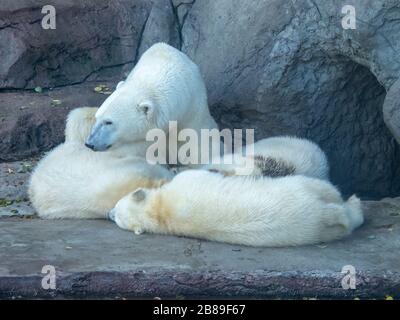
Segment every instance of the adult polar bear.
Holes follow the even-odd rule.
[[[65,143],[52,150],[38,165],[32,175],[29,188],[30,198],[39,215],[45,218],[103,218],[121,197],[139,187],[156,187],[174,175],[163,167],[149,164],[144,157],[149,143],[145,138],[149,129],[159,128],[167,133],[169,120],[177,120],[180,127],[194,129],[198,131],[202,128],[218,128],[208,110],[206,90],[198,68],[187,56],[170,46],[160,43],[153,46],[145,52],[125,82],[119,84],[116,91],[105,101],[99,110],[92,108],[80,108],[71,112],[67,121]],[[110,150],[103,153],[94,152],[84,146],[85,140],[87,146],[96,151]]]
[[[161,129],[168,137],[170,121],[177,121],[177,132],[186,128],[194,129],[200,138],[200,129],[218,129],[217,124],[211,116],[208,107],[206,88],[198,67],[184,54],[178,50],[164,43],[157,43],[144,52],[140,59],[125,81],[119,83],[116,90],[101,106],[96,114],[96,122],[86,142],[87,146],[95,151],[104,151],[110,149],[122,149],[135,143],[136,149],[136,155],[144,157],[149,146],[155,142],[146,140],[146,135],[150,129]],[[166,145],[166,150],[158,150],[166,155],[168,150]],[[178,149],[181,144],[178,142]]]

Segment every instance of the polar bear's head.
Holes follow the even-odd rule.
[[[146,226],[150,223],[149,219],[146,214],[146,210],[148,194],[151,191],[148,189],[140,188],[120,199],[112,210],[108,214],[109,219],[115,222],[120,228],[128,230],[133,231],[137,234],[141,234],[145,230],[147,230]]]
[[[100,107],[95,116],[96,120],[89,136],[86,141],[86,146],[95,151],[104,151],[111,148],[116,148],[123,145],[145,140],[147,131],[157,127],[156,106],[156,101],[152,97],[147,90],[139,90],[133,86],[124,84],[118,86],[116,91],[109,96]]]

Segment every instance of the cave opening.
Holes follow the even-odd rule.
[[[325,106],[325,116],[321,118],[320,127],[308,130],[308,137],[314,137],[328,155],[331,169],[330,174],[333,183],[338,185],[343,193],[347,195],[355,193],[366,199],[379,199],[385,197],[391,197],[400,195],[400,180],[395,178],[400,172],[400,148],[384,122],[382,108],[386,94],[385,88],[381,85],[373,74],[364,66],[344,58],[339,58],[341,71],[331,84],[331,94]]]
[[[400,148],[384,122],[382,108],[386,93],[385,89],[368,68],[341,55],[328,56],[320,51],[303,57],[298,57],[290,61],[283,75],[279,77],[279,83],[266,88],[259,102],[252,102],[251,98],[257,93],[257,80],[260,76],[256,73],[253,77],[254,86],[250,91],[248,86],[243,94],[237,87],[229,92],[230,100],[223,98],[210,108],[221,128],[255,128],[255,141],[272,136],[291,135],[307,138],[319,144],[329,158],[331,179],[346,197],[355,193],[364,199],[378,199],[400,195],[400,179],[395,179],[400,173]],[[232,95],[236,100],[232,104]],[[240,99],[245,94],[247,99]]]

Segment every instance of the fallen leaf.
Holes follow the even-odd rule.
[[[34,88],[34,91],[37,93],[42,93],[43,89],[39,86],[38,86]]]
[[[53,99],[51,103],[53,106],[59,105],[63,102],[62,101],[57,99]]]
[[[95,92],[98,93],[107,95],[111,95],[113,92],[109,87],[103,84],[99,84],[101,85],[97,85],[94,89]]]
[[[24,173],[31,172],[32,170],[32,165],[28,163],[23,163],[21,167],[19,168],[17,172],[20,173]]]
[[[5,199],[0,199],[0,207],[6,207],[12,204],[13,204],[13,200]]]

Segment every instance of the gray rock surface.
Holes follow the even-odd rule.
[[[22,161],[4,163],[0,163],[0,217],[9,216],[32,216],[36,213],[31,205],[28,196],[27,191],[29,178],[32,171],[39,158],[39,155],[37,158],[29,159]]]
[[[56,88],[52,90],[45,90],[41,93],[37,93],[33,91],[16,91],[0,93],[0,162],[19,160],[38,154],[39,152],[46,151],[63,141],[66,116],[70,110],[77,107],[90,106],[100,106],[107,96],[103,91],[99,92],[95,92],[94,90],[98,84],[97,82],[87,82],[80,85]],[[109,86],[110,90],[114,89],[114,84],[102,83]]]
[[[292,134],[316,140],[328,155],[332,169],[332,179],[347,194],[355,192],[363,196],[377,198],[400,194],[400,179],[394,179],[400,172],[400,149],[393,136],[400,142],[399,115],[395,93],[390,94],[392,86],[400,74],[400,3],[396,0],[355,0],[347,1],[301,0],[297,1],[265,0],[248,1],[214,0],[104,1],[100,5],[94,0],[82,2],[70,1],[6,1],[0,12],[0,57],[4,62],[0,68],[0,89],[13,88],[20,90],[37,86],[50,87],[84,82],[90,79],[119,81],[132,67],[142,52],[157,41],[165,41],[184,51],[199,65],[207,84],[211,111],[222,128],[255,128],[257,139],[275,135]],[[41,4],[54,4],[57,10],[57,30],[44,30],[40,28]],[[356,30],[344,30],[341,25],[343,5],[353,4],[356,9]],[[4,149],[0,161],[20,159],[38,151],[25,144],[20,145],[21,150]],[[48,149],[48,144],[62,140],[62,130],[53,130],[55,138],[37,149]],[[43,121],[41,115],[30,118],[29,127],[40,127]],[[0,110],[11,112],[1,98],[4,93],[0,92]],[[385,95],[389,91],[390,100],[382,111]],[[21,126],[28,121],[16,112],[15,118],[22,117]]]
[[[350,237],[333,243],[293,248],[255,248],[235,246],[180,237],[143,234],[139,236],[120,229],[109,221],[91,220],[81,221],[73,220],[53,221],[36,219],[0,218],[0,298],[41,298],[46,297],[69,298],[116,298],[159,297],[163,298],[210,297],[321,298],[373,298],[384,299],[387,295],[400,299],[400,262],[398,255],[400,248],[400,198],[377,202],[364,202],[366,223]],[[45,290],[41,288],[42,268],[46,265],[53,265],[56,271],[56,290]],[[341,283],[343,277],[342,268],[347,265],[354,266],[356,273],[356,290],[343,290]]]
[[[385,101],[383,106],[383,110],[384,120],[387,126],[400,145],[400,79],[398,79],[391,87],[386,96]]]
[[[396,1],[251,1],[234,2],[229,0],[214,1],[195,1],[182,27],[183,50],[198,63],[206,80],[212,113],[223,127],[240,128],[256,128],[256,139],[283,134],[291,134],[309,138],[316,141],[328,155],[332,168],[332,179],[347,193],[355,192],[363,195],[380,197],[386,194],[400,194],[400,181],[393,178],[399,174],[400,157],[399,148],[384,123],[381,111],[386,91],[399,75],[400,29],[400,4]],[[343,30],[341,26],[341,7],[346,4],[353,4],[356,9],[357,21],[355,30]]]
[[[112,76],[125,65],[133,65],[137,58],[135,54],[138,50],[144,26],[151,9],[151,2],[143,0],[130,1],[126,0],[87,1],[57,0],[21,1],[3,0],[0,12],[0,41],[1,45],[0,56],[2,63],[0,69],[0,88],[33,88],[37,86],[50,87],[79,83],[105,73]],[[53,5],[56,10],[56,30],[43,29],[41,23],[44,16],[40,9],[45,5]]]

